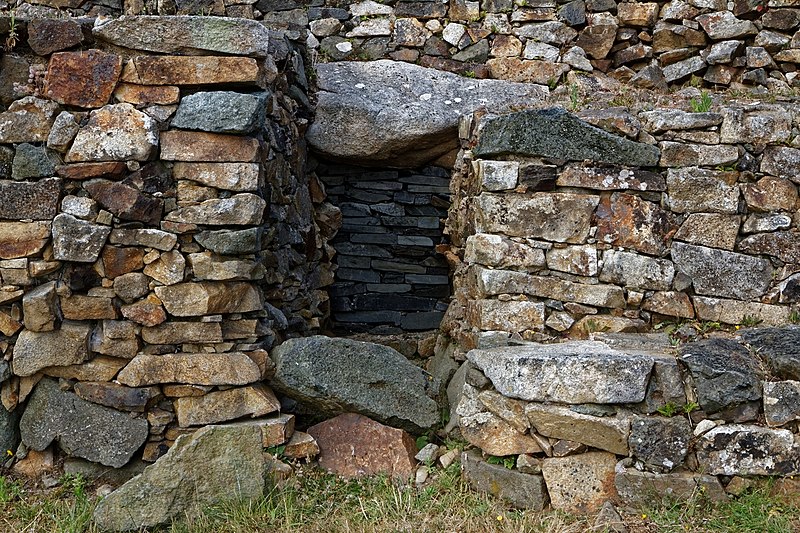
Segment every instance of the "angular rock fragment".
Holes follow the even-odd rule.
[[[759,298],[767,289],[772,279],[772,265],[765,259],[709,248],[675,242],[672,247],[672,258],[677,271],[682,272],[691,279],[696,293],[704,295],[749,300]]]
[[[256,287],[248,283],[240,282],[201,282],[197,283],[180,283],[168,286],[156,287],[155,292],[168,312],[173,315],[181,317],[192,316],[199,316],[211,314],[238,313],[261,310],[262,308],[260,295]]]
[[[59,260],[82,262],[94,262],[98,257],[111,231],[110,227],[87,222],[66,214],[59,214],[53,221],[52,228],[54,257]]]
[[[778,381],[776,382],[764,382],[763,387],[763,396],[764,412],[766,423],[770,426],[780,426],[785,424],[794,420],[800,419],[800,382],[796,381]]]
[[[202,385],[246,385],[261,380],[261,372],[257,364],[242,352],[218,353],[181,353],[158,355],[138,354],[119,374],[116,381],[130,387],[140,387],[150,385],[168,383],[180,383]]]
[[[507,502],[515,508],[529,510],[537,512],[543,510],[548,503],[549,499],[542,475],[532,475],[507,469],[501,465],[492,465],[487,463],[474,451],[462,452],[461,461],[466,480],[478,490],[490,494]]]
[[[790,476],[800,474],[800,453],[791,432],[785,429],[771,429],[753,425],[735,424],[726,424],[712,429],[701,436],[698,443],[697,456],[700,467],[712,475],[746,476],[751,475],[775,475]]]
[[[494,117],[483,122],[479,135],[478,144],[473,150],[476,156],[483,157],[504,154],[512,154],[550,157],[575,161],[588,160],[598,162],[634,166],[657,166],[660,151],[654,146],[634,142],[608,133],[588,124],[558,107],[544,110],[525,111]],[[525,131],[525,135],[518,134]]]
[[[72,393],[61,391],[56,381],[45,379],[39,383],[30,399],[20,422],[22,440],[31,449],[41,451],[57,439],[60,447],[68,454],[118,468],[126,464],[148,437],[148,422],[141,418],[132,418],[128,414],[82,400]]]
[[[165,455],[153,465],[102,500],[94,511],[94,521],[101,529],[118,531],[137,530],[168,523],[177,517],[198,516],[201,509],[207,506],[261,498],[269,485],[270,463],[263,455],[260,429],[254,425],[206,426],[190,435],[181,436]]]
[[[345,413],[311,427],[307,431],[318,443],[320,450],[319,463],[322,468],[346,478],[353,478],[378,474],[386,474],[394,478],[409,479],[415,470],[416,462],[414,458],[416,448],[413,438],[405,431],[383,425],[359,414]]]
[[[615,192],[608,198],[603,198],[599,204],[595,217],[598,240],[617,246],[621,246],[634,249],[648,254],[661,256],[666,253],[670,241],[677,228],[675,217],[669,212],[662,209],[655,203],[646,201],[637,196],[628,194]]]
[[[159,136],[156,122],[148,115],[136,109],[131,104],[124,103],[105,106],[90,113],[88,123],[81,128],[65,158],[65,162],[98,161],[124,161],[128,160],[145,161],[149,159],[152,152],[158,144]]]
[[[706,413],[713,413],[737,404],[761,399],[760,382],[760,373],[757,362],[747,349],[734,341],[725,339],[707,339],[686,344],[679,349],[679,360],[688,368],[697,391],[699,405]]]
[[[197,132],[171,130],[161,133],[161,159],[170,161],[227,162],[251,162],[257,159],[259,152],[259,141],[254,138],[215,133]]]
[[[176,113],[171,123],[171,127],[220,133],[227,133],[248,134],[263,126],[265,118],[266,95],[236,93],[231,91],[220,91],[216,92],[199,92],[183,97]]]
[[[88,340],[91,329],[90,323],[64,322],[59,329],[54,331],[36,332],[24,330],[20,333],[13,351],[13,370],[15,375],[22,376],[30,376],[47,367],[71,365],[82,363],[89,357],[88,346]]]
[[[380,421],[418,432],[436,425],[439,419],[437,404],[429,395],[432,378],[428,374],[408,362],[404,356],[389,347],[346,339],[314,336],[302,339],[290,339],[272,350],[270,355],[276,366],[276,373],[271,384],[279,392],[295,399],[317,412],[335,414],[350,411],[363,413]]]
[[[582,454],[560,458],[544,458],[542,466],[542,471],[553,508],[583,514],[594,512],[598,510],[606,500],[616,500],[616,490],[614,486],[615,467],[617,462],[615,455],[607,452],[589,452]]]
[[[175,402],[175,409],[179,426],[184,427],[213,424],[247,416],[254,418],[262,416],[278,411],[280,407],[280,403],[270,389],[261,383],[244,387],[238,387],[220,391],[212,392],[203,396],[178,398]]]
[[[59,111],[59,107],[57,103],[47,100],[31,96],[27,96],[11,103],[6,111],[0,113],[0,143],[25,143],[46,142],[52,126]]]
[[[63,104],[87,108],[99,107],[105,105],[109,100],[122,70],[122,57],[104,52],[100,50],[92,49],[84,52],[60,52],[51,56],[45,81],[46,87],[45,94],[49,98]]]
[[[526,413],[533,428],[541,435],[548,437],[573,441],[621,455],[628,455],[629,451],[628,440],[632,421],[627,417],[602,417],[579,413],[567,407],[563,407],[536,403],[531,403],[526,406]]]

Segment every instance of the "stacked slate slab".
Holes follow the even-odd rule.
[[[336,252],[336,278],[330,290],[332,317],[337,326],[350,331],[384,333],[436,329],[441,321],[450,294],[447,264],[434,248],[443,241],[442,228],[449,204],[449,171],[438,167],[427,167],[417,170],[378,170],[330,164],[316,170],[325,184],[329,201],[340,208],[342,213],[342,227],[332,242]]]

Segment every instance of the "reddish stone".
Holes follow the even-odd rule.
[[[745,238],[738,244],[738,251],[748,254],[759,255],[763,254],[776,257],[787,263],[800,263],[800,233],[788,231],[779,231],[777,232],[756,234]]]
[[[333,473],[348,478],[384,473],[399,478],[408,478],[413,475],[416,464],[414,457],[416,453],[415,441],[409,434],[402,430],[383,425],[364,416],[352,413],[346,413],[308,428],[308,433],[317,440],[320,450],[319,464]]]
[[[149,86],[124,83],[120,83],[114,92],[114,96],[117,101],[130,103],[135,105],[150,104],[168,105],[178,103],[179,99],[179,88],[175,86]]]
[[[124,220],[135,220],[150,224],[158,224],[163,210],[163,200],[143,194],[135,188],[119,183],[103,180],[94,180],[85,184],[84,187],[95,200],[113,214]]]
[[[259,153],[259,142],[254,138],[212,133],[183,131],[174,130],[161,133],[161,159],[171,161],[244,162],[256,161]]]
[[[118,318],[116,309],[114,307],[110,298],[86,296],[82,295],[74,295],[69,297],[62,297],[60,300],[61,311],[64,318],[70,320],[113,320]]]
[[[62,178],[74,180],[81,180],[104,176],[113,175],[115,176],[123,174],[127,169],[125,163],[119,162],[99,162],[95,163],[80,163],[58,166],[55,172]]]
[[[63,104],[73,105],[86,108],[102,106],[108,102],[119,78],[122,67],[122,60],[119,56],[92,49],[85,52],[65,52],[53,54],[50,61],[46,78],[46,95],[50,98]]]
[[[202,56],[142,56],[131,59],[126,65],[122,74],[122,81],[130,83],[146,85],[193,85],[223,83],[257,83],[259,75],[257,62],[254,58],[232,57]]]
[[[75,384],[75,392],[78,397],[94,403],[128,411],[143,412],[149,401],[161,394],[158,387],[151,387],[133,388],[113,383],[89,382],[83,382]]]
[[[67,18],[63,19],[34,18],[28,22],[28,44],[37,55],[43,56],[78,45],[83,41],[83,34],[80,26],[75,20]]]
[[[662,256],[667,252],[671,239],[679,227],[674,216],[670,213],[660,208],[657,204],[643,200],[637,196],[621,193],[615,193],[610,196],[604,196],[601,200],[595,215],[598,231],[597,237],[599,241],[640,251],[647,254]]]
[[[152,296],[153,300],[149,298],[141,300],[132,304],[121,306],[121,312],[124,317],[139,324],[150,327],[163,323],[166,319],[166,314],[163,307],[158,303],[156,298]]]
[[[122,248],[111,246],[105,246],[102,252],[102,259],[106,278],[113,279],[124,274],[142,269],[144,266],[143,259],[144,253],[142,249],[138,248]]]
[[[496,58],[488,60],[487,64],[492,78],[523,83],[533,83],[545,85],[560,80],[561,76],[569,71],[569,66],[564,64],[559,64],[541,60],[522,60],[518,58]]]
[[[0,259],[10,259],[29,256],[36,254],[45,246],[48,241],[50,234],[50,226],[48,222],[38,221],[40,222],[0,222]]]

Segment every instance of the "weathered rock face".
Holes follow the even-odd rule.
[[[663,501],[665,497],[672,499],[681,499],[693,497],[698,490],[702,491],[703,496],[713,502],[722,502],[727,500],[727,496],[721,484],[717,478],[711,475],[688,473],[657,474],[649,472],[642,472],[628,468],[616,474],[614,483],[620,499],[627,505],[634,507],[651,504],[657,501]]]
[[[483,105],[498,111],[507,110],[516,105],[530,106],[540,102],[548,92],[544,87],[496,80],[475,80],[406,63],[382,60],[373,62],[324,63],[317,66],[319,92],[315,120],[308,129],[307,138],[313,148],[328,157],[365,164],[407,167],[418,167],[455,148],[458,117]]]
[[[770,429],[757,426],[738,424],[729,424],[714,428],[701,437],[697,451],[698,463],[711,475],[797,475],[800,470],[800,454],[790,431],[783,429]]]
[[[102,500],[95,510],[94,518],[99,527],[106,530],[127,531],[153,527],[167,523],[174,518],[187,515],[194,516],[205,506],[244,499],[256,499],[263,495],[268,483],[269,463],[262,452],[262,432],[256,425],[207,426],[190,435],[180,436],[169,452],[153,465]]]
[[[90,113],[89,122],[78,133],[66,157],[67,162],[132,160],[146,161],[158,144],[158,131],[155,121],[148,115],[135,109],[132,105],[124,103],[106,106]],[[113,131],[112,135],[107,134]]]
[[[44,368],[51,366],[62,366],[82,363],[89,357],[88,340],[91,330],[89,324],[74,322],[64,322],[59,329],[54,331],[38,332],[23,330],[19,336],[13,352],[13,369],[15,374],[21,376],[29,376]]]
[[[416,464],[414,457],[416,450],[414,439],[405,431],[383,425],[359,414],[345,413],[309,428],[308,433],[318,442],[320,453],[319,462],[321,467],[346,478],[353,478],[383,473],[395,478],[408,479],[414,472]]]
[[[124,16],[116,19],[97,20],[92,32],[95,37],[121,47],[160,53],[192,55],[205,52],[260,57],[267,57],[269,44],[269,31],[263,25],[251,20],[236,19],[208,16],[184,16],[177,20],[168,16],[144,16],[128,17]]]
[[[684,462],[689,449],[692,428],[688,421],[680,415],[672,418],[664,418],[634,417],[631,423],[631,431],[629,439],[630,450],[634,457],[640,459],[650,466],[670,471]]]
[[[783,379],[800,380],[800,352],[798,348],[800,340],[800,329],[795,326],[778,328],[761,328],[745,331],[742,335],[743,340],[766,361],[771,372],[778,377]]]
[[[126,464],[148,437],[148,422],[141,418],[132,418],[124,413],[80,399],[73,393],[61,391],[54,380],[44,379],[36,387],[20,420],[20,425],[22,440],[29,448],[41,451],[56,439],[65,453],[117,468]]]
[[[679,348],[680,360],[688,367],[697,390],[698,402],[704,411],[712,413],[736,404],[761,399],[758,363],[747,349],[733,341],[722,339],[710,339],[690,343]]]
[[[244,94],[228,91],[218,92],[201,92],[190,95],[182,99],[171,125],[177,128],[192,129],[220,133],[252,133],[264,123],[266,99],[265,95]]]
[[[567,403],[632,403],[644,400],[646,385],[646,377],[653,364],[653,358],[645,355],[629,354],[615,350],[602,343],[567,343],[548,345],[529,344],[520,347],[473,351],[467,355],[469,361],[483,371],[500,393],[507,396],[532,401],[553,401]]]
[[[568,408],[531,403],[526,408],[526,412],[531,424],[539,434],[548,437],[573,441],[621,455],[627,455],[629,449],[628,445],[631,423],[629,418],[601,417],[593,416],[576,412]]]
[[[554,108],[548,110],[524,111],[485,120],[479,135],[478,145],[474,149],[475,156],[484,157],[513,153],[530,156],[541,156],[576,161],[587,160],[596,162],[636,166],[656,166],[660,152],[653,146],[633,142],[607,133],[578,119],[562,109]],[[518,132],[526,132],[523,136]]]
[[[500,498],[516,508],[537,511],[543,510],[549,500],[542,476],[529,474],[507,469],[500,465],[487,464],[476,452],[463,452],[461,458],[464,475],[468,482],[478,490]]]
[[[616,498],[616,491],[614,485],[616,458],[613,454],[602,452],[590,452],[574,456],[559,458],[548,458],[543,461],[542,472],[549,492],[552,508],[584,514],[598,510],[606,500],[612,500]]]
[[[121,371],[117,379],[122,384],[133,387],[165,383],[184,383],[202,385],[244,385],[261,380],[261,372],[257,364],[244,353],[231,352],[223,354],[190,354],[184,353],[157,355],[139,354]]]
[[[439,422],[438,405],[431,396],[436,389],[429,375],[409,362],[398,352],[388,347],[352,340],[316,336],[303,339],[291,339],[274,349],[270,355],[277,368],[272,383],[276,390],[297,400],[315,412],[333,414],[351,411],[366,415],[388,424],[416,432],[435,426]]]
[[[699,294],[745,300],[760,297],[766,290],[772,278],[772,268],[768,260],[704,247],[675,243],[672,248],[672,257],[677,270],[684,273],[692,280],[695,291]]]

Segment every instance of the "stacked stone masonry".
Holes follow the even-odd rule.
[[[452,184],[453,202],[447,229],[461,263],[456,270],[454,288],[456,298],[443,327],[462,347],[482,347],[514,338],[545,340],[561,336],[584,337],[595,331],[644,331],[660,322],[692,319],[730,324],[786,325],[796,316],[798,267],[797,179],[800,150],[787,146],[798,124],[792,106],[758,104],[723,107],[715,112],[694,113],[661,108],[632,115],[613,110],[614,120],[596,121],[614,133],[597,128],[558,108],[525,111],[501,116],[474,116],[462,121],[463,147]],[[594,121],[599,115],[589,113],[586,119]]]
[[[435,167],[422,168],[418,172],[358,168],[330,165],[316,170],[325,186],[329,201],[341,208],[343,225],[332,243],[336,251],[336,280],[330,290],[332,316],[337,326],[348,330],[387,333],[437,329],[449,301],[449,266],[434,248],[443,241],[442,229],[449,205],[449,171]]]
[[[267,446],[281,444],[292,434],[293,416],[278,414],[280,403],[263,381],[273,375],[268,350],[285,337],[309,334],[327,317],[327,287],[333,280],[328,243],[339,225],[338,209],[310,195],[303,135],[309,112],[302,58],[287,39],[250,20],[207,17],[127,18],[123,35],[114,32],[115,21],[61,18],[29,20],[24,41],[3,55],[0,125],[0,385],[3,450],[16,450],[15,422],[19,419],[22,443],[30,450],[45,450],[55,439],[69,455],[120,468],[135,455],[154,462],[180,436],[207,425],[243,417],[257,417]],[[153,43],[127,38],[147,34]]]
[[[757,476],[777,476],[776,487],[794,488],[790,478],[800,473],[800,447],[797,443],[798,393],[796,345],[800,331],[796,327],[752,329],[737,339],[715,338],[687,343],[676,351],[671,348],[666,335],[597,334],[597,341],[526,345],[472,350],[449,386],[456,403],[452,413],[465,439],[488,454],[514,459],[513,470],[487,464],[472,452],[462,459],[467,477],[478,486],[501,497],[515,507],[541,509],[546,506],[578,513],[597,512],[606,501],[620,502],[634,509],[652,502],[694,497],[717,503],[754,485]]]
[[[702,0],[673,0],[669,2],[618,2],[614,0],[416,0],[354,1],[340,0],[259,0],[255,2],[228,0],[178,0],[167,2],[140,0],[96,2],[41,0],[34,3],[21,2],[16,7],[18,18],[57,18],[61,10],[76,16],[165,15],[211,15],[256,19],[269,27],[286,30],[289,36],[307,46],[321,61],[393,59],[476,77],[514,80],[555,86],[571,73],[601,72],[640,87],[661,90],[691,80],[708,86],[790,93],[797,85],[797,65],[800,60],[800,5],[793,0],[748,1]],[[50,47],[46,40],[34,41],[42,50]]]

